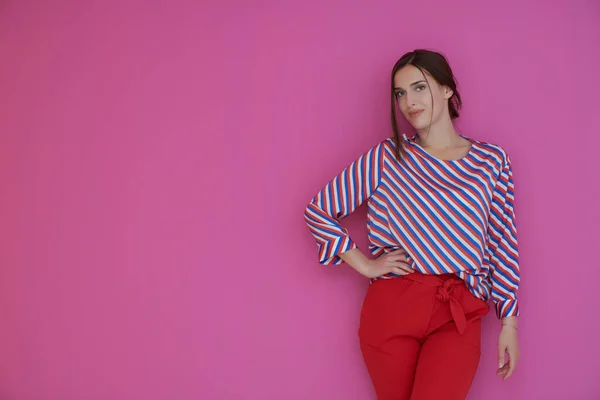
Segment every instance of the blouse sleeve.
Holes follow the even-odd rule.
[[[385,149],[383,141],[359,157],[334,178],[321,190],[315,196],[306,206],[304,217],[310,231],[316,240],[319,263],[326,265],[330,264],[337,265],[344,261],[338,255],[358,247],[349,236],[347,229],[340,224],[340,220],[347,216],[374,194],[379,184],[382,170]]]
[[[519,261],[516,222],[514,207],[514,187],[511,160],[506,154],[504,164],[494,189],[492,200],[488,231],[487,251],[490,263],[491,271],[490,277],[492,286],[492,299],[494,303],[497,317],[502,318],[519,315],[519,307],[517,296],[520,280]]]

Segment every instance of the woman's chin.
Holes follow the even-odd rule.
[[[413,121],[415,122],[410,122],[410,124],[415,130],[420,131],[418,130],[423,130],[428,128],[429,124],[425,122]]]

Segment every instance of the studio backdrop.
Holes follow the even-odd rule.
[[[390,72],[395,61],[405,52],[424,47],[445,53],[456,75],[464,104],[456,127],[462,135],[502,146],[512,158],[521,272],[520,360],[513,377],[504,383],[496,376],[498,321],[492,312],[484,319],[481,361],[469,400],[591,400],[600,398],[598,323],[600,266],[598,262],[599,190],[600,5],[591,0],[523,1],[274,1],[142,1],[6,0],[0,3],[0,394],[2,400],[322,400],[376,399],[360,353],[357,334],[360,306],[369,282],[346,265],[326,266],[318,264],[317,247],[304,222],[304,208],[319,189],[362,153],[392,134],[389,113]],[[361,249],[367,250],[365,206],[342,221]]]

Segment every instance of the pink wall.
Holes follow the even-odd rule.
[[[388,134],[388,74],[397,56],[418,46],[444,50],[457,73],[465,108],[458,128],[468,136],[501,144],[513,157],[522,259],[521,330],[522,357],[516,376],[503,384],[494,374],[497,325],[492,316],[486,319],[483,357],[470,399],[583,400],[600,399],[598,298],[599,146],[598,125],[600,6],[594,1],[502,2],[424,0],[417,2],[384,1],[288,2],[263,1],[251,8],[246,1],[89,2],[47,0],[35,2],[4,1],[0,7],[0,398],[4,400],[313,399],[375,399],[357,344],[358,313],[367,282],[347,267],[319,267],[315,244],[301,218],[306,202],[345,165]],[[359,245],[366,245],[364,208],[345,221]]]

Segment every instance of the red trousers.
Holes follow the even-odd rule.
[[[462,400],[466,397],[479,364],[481,332],[481,318],[489,312],[489,305],[471,294],[463,281],[453,274],[443,275],[428,275],[414,273],[403,277],[376,281],[371,284],[364,299],[361,312],[359,334],[361,349],[365,362],[379,400]]]

